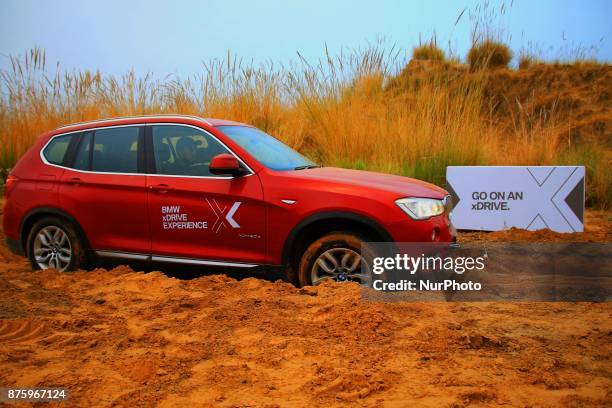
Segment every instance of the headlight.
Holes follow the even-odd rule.
[[[445,213],[445,205],[444,200],[421,198],[404,198],[394,201],[398,206],[412,218],[416,220],[422,220]]]

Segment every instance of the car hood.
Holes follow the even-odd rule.
[[[362,187],[368,190],[379,190],[397,194],[398,198],[411,196],[416,197],[434,198],[439,199],[444,198],[448,193],[443,189],[433,184],[412,178],[366,171],[329,167],[324,167],[311,169],[297,170],[292,172],[293,177],[318,180],[357,187]]]

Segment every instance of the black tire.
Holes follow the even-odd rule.
[[[60,217],[49,216],[38,220],[32,227],[29,232],[26,246],[27,255],[34,270],[38,270],[50,268],[54,268],[64,272],[76,270],[86,266],[86,252],[81,239],[74,225],[69,221]],[[65,262],[58,260],[56,264],[52,261],[48,264],[42,263],[36,259],[35,252],[35,246],[41,246],[41,242],[39,237],[37,243],[37,237],[43,230],[48,231],[55,231],[60,230],[66,237],[66,241],[62,241],[70,246],[70,254],[69,261]],[[66,254],[62,251],[62,259],[66,259]],[[59,256],[56,251],[54,256],[55,260]]]
[[[306,286],[313,285],[313,267],[321,255],[327,252],[329,253],[335,250],[347,250],[350,252],[354,252],[361,256],[362,261],[365,260],[370,266],[375,253],[366,247],[362,248],[362,244],[369,241],[365,238],[352,232],[347,232],[339,231],[329,233],[318,238],[308,246],[302,255],[299,263],[298,276],[299,286]],[[347,273],[345,279],[340,279],[340,274],[338,274],[336,279],[331,278],[332,274],[330,274],[330,280],[343,281],[355,281],[361,284],[367,284],[367,281]]]

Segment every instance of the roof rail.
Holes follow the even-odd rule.
[[[212,126],[210,122],[203,118],[198,116],[193,115],[173,114],[156,114],[154,115],[142,115],[130,116],[107,118],[99,119],[88,121],[79,122],[61,126],[55,129],[58,130],[75,126],[88,124],[109,122],[110,121],[126,119],[154,118],[175,117],[179,117],[190,118],[200,120],[211,126]]]

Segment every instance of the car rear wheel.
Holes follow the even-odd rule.
[[[85,261],[84,250],[79,237],[74,227],[70,222],[60,218],[54,217],[47,217],[36,222],[30,231],[27,243],[28,256],[34,270],[49,269],[56,269],[62,272],[75,270],[84,265]]]
[[[371,282],[371,272],[369,266],[373,257],[372,251],[362,246],[367,240],[356,234],[348,232],[332,232],[319,238],[309,245],[302,256],[299,267],[299,286],[317,285],[326,281],[349,282],[355,282],[365,286]]]

